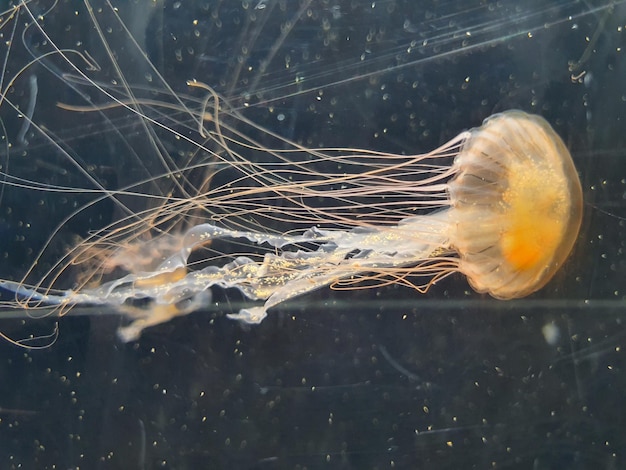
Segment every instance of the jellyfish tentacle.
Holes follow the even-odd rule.
[[[447,238],[449,219],[448,211],[443,211],[434,215],[407,218],[396,226],[375,228],[356,228],[349,230],[328,230],[312,227],[299,234],[283,235],[251,231],[233,230],[206,223],[194,226],[182,235],[182,248],[164,261],[154,271],[129,274],[96,287],[78,291],[42,292],[24,285],[7,281],[0,282],[0,286],[28,299],[50,305],[85,304],[107,305],[117,307],[131,319],[131,324],[120,329],[120,338],[126,341],[136,339],[144,328],[205,307],[211,299],[208,289],[212,286],[237,289],[248,299],[266,301],[263,305],[243,309],[228,317],[248,323],[260,323],[269,309],[292,298],[350,277],[371,272],[391,275],[399,268],[421,264],[450,243]],[[277,251],[261,255],[239,256],[222,266],[210,265],[198,270],[189,270],[189,256],[195,248],[218,239],[243,239],[261,248],[268,245]]]

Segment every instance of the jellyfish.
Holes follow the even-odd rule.
[[[27,146],[29,131],[43,135],[86,182],[84,188],[70,183],[53,186],[2,173],[2,184],[51,193],[91,194],[94,198],[63,218],[37,252],[33,252],[30,267],[16,279],[0,280],[0,288],[12,294],[8,307],[64,314],[77,305],[106,307],[126,315],[129,322],[118,330],[122,341],[136,341],[144,329],[209,306],[213,288],[234,289],[247,299],[249,305],[227,316],[245,323],[258,324],[278,305],[324,286],[340,290],[367,289],[394,284],[425,292],[435,283],[454,273],[464,274],[473,290],[502,300],[524,297],[543,287],[563,264],[576,240],[582,217],[582,191],[576,170],[565,144],[543,118],[514,109],[488,117],[481,126],[461,133],[439,148],[424,154],[394,154],[354,148],[311,148],[262,127],[209,85],[190,78],[187,95],[176,93],[158,71],[114,9],[96,10],[85,0],[85,9],[116,79],[98,81],[93,75],[103,69],[89,51],[61,47],[46,32],[25,1],[6,13],[8,20],[24,15],[22,42],[30,59],[12,78],[0,83],[0,107],[13,110],[22,120],[17,140]],[[151,143],[149,150],[156,155],[157,172],[112,189],[101,183],[55,133],[35,123],[29,103],[22,114],[14,89],[22,77],[35,77],[33,69],[61,80],[70,93],[84,104],[58,103],[58,108],[74,116],[96,114],[123,136],[126,119],[134,120]],[[105,199],[112,202],[118,213],[113,222],[69,242],[69,247],[52,262],[46,255],[59,253],[55,243],[65,224]],[[131,84],[117,57],[130,57],[135,50],[151,86]],[[101,25],[103,11],[112,16],[121,34],[112,35]],[[160,139],[163,133],[173,138],[174,145],[192,149],[189,153],[170,151]],[[116,54],[109,42],[120,38],[125,54]],[[30,79],[30,104],[37,90]]]
[[[341,149],[301,150],[335,163],[354,166],[350,172],[306,173],[311,168],[302,162],[282,169],[258,167],[252,177],[264,179],[261,187],[220,185],[189,201],[172,201],[159,210],[160,217],[190,206],[219,205],[231,213],[192,223],[177,233],[162,233],[148,240],[134,236],[133,223],[93,235],[70,252],[64,269],[98,247],[107,246],[97,268],[102,271],[119,273],[116,278],[64,290],[12,281],[0,281],[0,287],[14,292],[17,300],[27,307],[33,303],[66,309],[76,304],[109,306],[127,315],[132,321],[118,331],[122,341],[136,340],[145,328],[207,306],[211,299],[210,287],[235,288],[251,301],[262,302],[227,315],[250,325],[260,323],[273,307],[324,286],[350,289],[396,283],[424,292],[437,281],[455,272],[465,275],[473,290],[502,300],[524,297],[543,287],[565,261],[577,237],[582,215],[582,190],[576,170],[564,142],[543,118],[514,109],[487,118],[482,126],[462,133],[431,153],[410,156],[378,154],[362,150],[343,155]],[[261,214],[300,226],[311,221],[310,227],[277,233],[262,227],[238,226],[245,217]],[[249,250],[199,260],[193,253],[224,239]],[[311,201],[321,196],[331,202],[316,208]],[[216,123],[222,148],[229,149],[229,144]],[[277,199],[291,202],[283,207],[276,204]],[[216,110],[211,121],[220,122]],[[355,207],[367,212],[352,212]]]

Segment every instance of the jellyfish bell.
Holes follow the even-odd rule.
[[[459,254],[459,270],[466,275],[471,286],[478,292],[485,292],[500,300],[523,297],[537,291],[549,281],[568,256],[578,235],[582,216],[582,191],[579,179],[569,152],[561,139],[543,118],[515,110],[495,115],[485,120],[484,125],[473,131],[455,161],[459,174],[448,184],[451,203],[450,220],[454,227],[451,245]]]
[[[9,281],[0,281],[0,286],[15,293],[18,305],[55,305],[64,310],[78,304],[105,305],[124,313],[131,321],[118,332],[123,341],[137,340],[143,329],[207,306],[211,299],[210,287],[236,288],[247,298],[264,304],[245,308],[228,316],[246,323],[260,323],[274,306],[324,286],[345,290],[395,283],[425,292],[433,283],[457,271],[466,275],[473,289],[503,300],[526,296],[545,285],[568,256],[580,227],[582,208],[581,187],[570,154],[559,137],[544,119],[518,111],[509,111],[489,117],[482,126],[463,133],[431,153],[416,156],[386,155],[383,165],[375,152],[307,149],[296,145],[294,151],[309,153],[319,160],[352,165],[358,170],[351,173],[316,173],[306,164],[294,162],[279,169],[252,165],[252,176],[261,187],[219,185],[188,201],[172,201],[159,209],[159,215],[172,214],[186,207],[226,207],[231,213],[198,221],[197,215],[189,219],[186,229],[145,240],[135,234],[133,216],[126,227],[101,231],[72,250],[58,267],[61,272],[96,247],[103,247],[100,268],[122,273],[118,277],[99,283],[83,283],[71,290],[53,290],[56,273],[33,285]],[[248,244],[247,252],[234,252],[196,262],[191,254],[220,240]],[[217,95],[213,94],[215,108],[212,134],[237,168],[240,156],[233,140],[225,137],[226,130],[219,127]],[[240,223],[245,217],[263,214],[301,228],[281,233]],[[155,260],[134,263],[137,253],[157,253]],[[317,208],[312,201],[322,196],[331,203]],[[352,215],[353,208],[369,211],[367,216]],[[413,216],[419,207],[435,210]],[[278,201],[289,201],[284,207],[274,204]]]

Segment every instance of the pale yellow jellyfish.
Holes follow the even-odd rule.
[[[502,300],[526,296],[545,285],[566,259],[578,235],[582,212],[581,186],[570,155],[563,142],[542,117],[511,110],[488,118],[481,127],[467,131],[432,153],[414,156],[390,155],[364,151],[314,150],[298,147],[294,152],[311,157],[305,161],[280,160],[272,166],[246,162],[240,154],[247,149],[260,150],[253,141],[238,142],[236,130],[227,137],[219,122],[217,95],[213,95],[215,113],[203,120],[213,122],[214,131],[199,130],[227,154],[229,163],[243,173],[240,184],[225,183],[213,188],[205,187],[195,199],[170,201],[155,214],[145,213],[154,219],[172,217],[179,211],[198,213],[187,217],[185,229],[144,238],[137,234],[134,216],[124,224],[102,231],[75,247],[57,267],[60,271],[89,257],[99,247],[101,255],[91,278],[69,290],[54,290],[57,275],[51,272],[39,283],[2,281],[0,286],[16,293],[16,300],[23,305],[55,305],[65,309],[77,304],[107,305],[127,314],[132,322],[119,330],[123,341],[135,340],[144,328],[204,307],[210,302],[210,287],[236,288],[251,300],[264,302],[229,315],[246,323],[260,323],[273,306],[324,286],[348,289],[394,283],[404,284],[423,292],[436,281],[455,272],[464,273],[473,289]],[[232,241],[234,246],[245,246],[245,250],[197,260],[189,256],[221,239]],[[296,229],[280,234],[264,226],[255,226],[256,219],[279,221]],[[314,171],[313,162],[330,161],[336,170],[324,172]],[[211,207],[220,207],[221,215],[201,217],[211,213]],[[266,149],[270,154],[281,156],[280,151]],[[201,115],[205,114],[210,98],[204,104]],[[321,206],[314,203],[321,197],[325,202]],[[111,272],[120,276],[110,279]]]
[[[79,241],[51,265],[48,256],[64,222],[89,206],[80,207],[60,223],[41,249],[33,255],[31,268],[16,281],[0,281],[0,287],[15,293],[11,307],[55,309],[62,314],[77,304],[108,306],[127,315],[131,323],[120,330],[122,340],[135,340],[145,328],[209,305],[212,286],[239,289],[250,301],[261,301],[229,316],[251,324],[261,322],[270,308],[325,285],[338,289],[369,288],[394,282],[425,292],[433,283],[455,272],[464,273],[475,290],[503,300],[525,296],[544,286],[564,262],[578,234],[582,210],[581,185],[566,146],[543,118],[515,110],[489,117],[482,126],[463,133],[432,152],[421,155],[395,155],[356,149],[309,149],[256,126],[208,86],[191,81],[192,91],[207,92],[202,99],[178,95],[170,88],[122,22],[117,23],[126,37],[125,54],[134,47],[158,86],[130,86],[99,22],[100,17],[86,0],[85,6],[117,77],[112,83],[95,81],[90,73],[101,69],[88,52],[58,48],[23,1],[20,5],[27,19],[24,32],[37,28],[49,49],[26,64],[1,90],[0,105],[21,111],[10,99],[10,87],[36,63],[48,68],[47,58],[59,58],[64,68],[59,77],[76,92],[85,85],[100,105],[83,96],[87,106],[61,106],[73,111],[106,113],[114,108],[140,124],[162,166],[160,175],[109,191],[67,154],[89,183],[86,188],[49,188],[55,190],[95,193],[95,201],[110,199],[124,212],[117,221]],[[163,151],[156,129],[174,137],[174,144],[191,145],[193,157],[180,159]],[[29,127],[46,134],[31,121],[32,108],[29,104],[18,140],[24,144]],[[37,78],[29,77],[31,103],[36,99]],[[131,198],[143,210],[133,211],[119,199]],[[276,145],[272,149],[251,137],[261,134]],[[30,183],[10,178],[5,182],[28,188]],[[158,189],[149,195],[142,189],[151,184]],[[17,7],[7,12],[9,19],[18,13]],[[34,184],[33,188],[44,191],[47,186]],[[109,9],[118,21],[116,9]]]

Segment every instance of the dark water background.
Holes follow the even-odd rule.
[[[176,92],[187,92],[185,81],[194,77],[211,85],[253,121],[308,146],[362,147],[382,151],[417,153],[429,151],[496,112],[517,108],[545,116],[570,148],[582,180],[586,208],[582,229],[570,260],[544,289],[526,299],[504,303],[472,292],[461,275],[448,278],[423,295],[398,287],[352,292],[319,291],[275,309],[261,325],[247,328],[224,317],[243,299],[235,293],[217,293],[218,305],[145,331],[139,342],[121,345],[114,333],[124,319],[112,312],[77,312],[60,320],[60,337],[51,348],[31,352],[0,342],[0,468],[343,469],[424,468],[435,469],[620,469],[626,462],[625,408],[626,230],[626,126],[626,6],[623,2],[546,0],[458,1],[211,1],[116,2],[123,20],[152,62]],[[61,148],[31,129],[22,144],[2,151],[11,173],[46,183],[82,187],[85,177],[68,166],[63,154],[73,154],[97,179],[115,187],[154,173],[154,148],[134,119],[111,116],[110,120],[59,110],[56,101],[80,103],[78,93],[59,77],[68,66],[56,56],[36,64],[15,83],[11,97],[23,110],[29,98],[28,74],[36,74],[39,91],[33,119]],[[6,188],[0,206],[0,241],[3,277],[18,277],[53,227],[71,208],[87,202],[82,195],[56,195]],[[28,4],[48,34],[106,64],[105,52],[83,6],[73,2],[33,3]],[[148,83],[149,68],[118,27],[104,2],[92,2],[103,9],[99,20],[112,26],[106,34],[129,83]],[[67,223],[59,237],[68,240],[103,226],[116,214],[106,201]],[[7,56],[5,79],[46,48],[46,38],[33,27]],[[5,319],[0,324],[5,333],[49,332],[55,322]],[[0,107],[5,140],[15,142],[21,123],[13,109]],[[97,76],[102,82],[117,77],[114,69],[104,67]],[[27,17],[6,20],[3,39],[15,20],[22,29]],[[178,144],[164,134],[162,145],[171,152]]]

